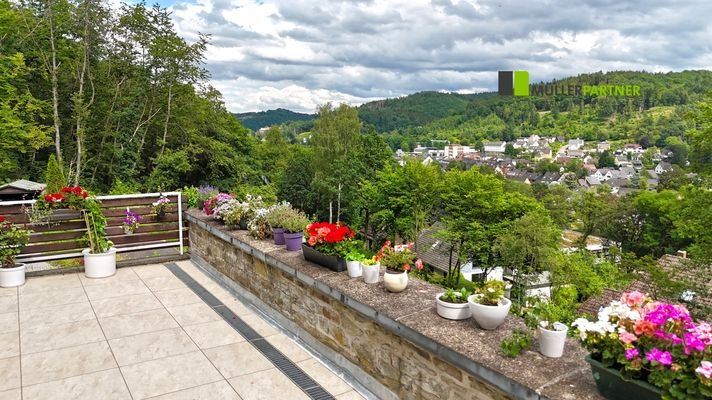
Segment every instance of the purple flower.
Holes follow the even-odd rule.
[[[669,352],[660,350],[656,348],[652,348],[646,355],[646,359],[649,361],[653,361],[657,362],[662,365],[672,365],[672,356]]]
[[[625,355],[626,359],[631,360],[639,356],[639,350],[636,348],[630,348],[625,351]]]
[[[701,352],[705,350],[705,343],[693,333],[684,333],[685,350],[685,354],[689,355],[693,351]]]

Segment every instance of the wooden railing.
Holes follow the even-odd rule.
[[[120,253],[170,247],[179,247],[180,254],[184,254],[184,244],[188,243],[187,227],[184,221],[184,212],[188,206],[183,203],[180,191],[163,193],[170,200],[164,216],[159,217],[154,214],[152,205],[159,197],[161,193],[153,193],[109,196],[97,196],[107,220],[106,234]],[[25,263],[81,257],[81,250],[87,247],[84,237],[86,230],[84,219],[79,211],[67,210],[54,210],[49,222],[31,223],[29,213],[35,200],[0,202],[0,214],[13,223],[21,224],[32,231],[29,244],[25,246],[17,260]],[[123,222],[127,207],[140,217],[140,227],[132,234],[124,233]]]

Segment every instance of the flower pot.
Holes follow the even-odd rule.
[[[274,239],[274,243],[277,245],[285,245],[284,229],[282,228],[272,228],[272,234]]]
[[[407,287],[408,283],[408,275],[406,271],[392,271],[386,270],[383,279],[384,285],[388,291],[395,293],[404,291]]]
[[[362,270],[362,275],[365,283],[369,284],[373,284],[379,282],[380,264],[370,265],[366,265],[361,262]]]
[[[353,278],[362,276],[362,269],[360,261],[347,261],[346,263],[347,265],[348,275]]]
[[[474,301],[477,295],[472,295],[468,297],[468,304],[470,308],[472,316],[480,327],[481,329],[490,330],[495,329],[501,325],[505,320],[512,303],[509,299],[505,298],[501,299],[498,305],[493,306],[480,304]]]
[[[91,253],[89,249],[85,249],[81,252],[84,256],[84,264],[85,276],[88,278],[103,278],[113,276],[116,272],[116,248],[112,247],[106,253]]]
[[[15,287],[23,285],[25,282],[26,265],[21,263],[16,263],[14,267],[6,268],[0,268],[0,287]]]
[[[124,226],[123,229],[124,234],[130,235],[134,234],[134,232],[133,230],[126,226]]]
[[[301,247],[303,239],[303,232],[292,233],[284,232],[284,239],[286,246],[287,251],[298,251]]]
[[[330,269],[336,272],[341,272],[347,270],[346,261],[343,259],[336,256],[326,255],[313,248],[309,246],[305,243],[302,243],[302,248],[303,254],[305,259]],[[285,237],[286,239],[286,232]]]
[[[561,328],[552,330],[539,326],[539,337],[540,353],[547,357],[554,358],[558,358],[563,355],[568,329],[564,324],[556,323],[552,325],[555,328]]]
[[[627,400],[631,399],[640,400],[657,400],[661,399],[661,390],[644,381],[623,377],[618,370],[605,367],[603,364],[593,359],[589,355],[584,358],[591,366],[594,379],[599,393],[605,398],[609,400]]]
[[[247,230],[248,228],[248,221],[245,219],[240,219],[238,223],[238,228],[241,230]]]
[[[436,295],[437,311],[438,315],[444,318],[454,320],[461,320],[466,319],[471,317],[471,311],[468,302],[460,303],[450,303],[439,299],[445,293],[443,292]]]

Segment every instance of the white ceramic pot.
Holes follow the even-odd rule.
[[[23,285],[25,282],[26,265],[21,263],[17,263],[15,267],[9,268],[0,268],[0,287],[15,287]]]
[[[353,278],[362,276],[362,270],[361,263],[358,261],[347,261],[346,263],[347,265],[348,275]]]
[[[362,275],[365,283],[372,284],[377,283],[379,280],[380,264],[370,265],[361,264],[362,270]]]
[[[388,291],[396,293],[404,291],[407,287],[408,283],[408,275],[406,271],[398,272],[390,272],[386,270],[384,275],[383,280],[385,286]]]
[[[566,325],[559,323],[553,323],[553,330],[547,329],[539,326],[539,335],[540,353],[547,357],[554,358],[558,358],[562,356],[564,352],[565,343],[568,329]]]
[[[90,249],[85,249],[81,252],[84,256],[84,264],[85,276],[88,278],[103,278],[113,276],[116,272],[116,248],[113,247],[105,253],[99,253],[95,254],[90,252]]]
[[[472,295],[468,297],[468,304],[470,308],[472,316],[480,327],[480,328],[488,330],[496,329],[498,327],[505,321],[512,303],[509,299],[503,298],[500,300],[499,305],[493,306],[480,304],[475,301],[476,295]]]
[[[466,319],[471,317],[471,311],[468,303],[452,303],[440,300],[440,297],[445,293],[440,293],[436,296],[437,308],[437,313],[442,317],[447,319],[456,320],[461,320]]]

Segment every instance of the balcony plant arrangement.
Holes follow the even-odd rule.
[[[480,328],[487,330],[492,330],[498,328],[505,320],[511,307],[511,301],[504,296],[505,290],[505,285],[503,281],[491,280],[485,283],[480,292],[467,297],[472,316]]]
[[[553,300],[547,301],[538,299],[535,303],[526,313],[524,317],[527,324],[530,328],[538,330],[539,344],[539,350],[542,355],[551,358],[559,358],[563,355],[568,331],[567,325],[562,322],[565,318],[565,310],[554,304]]]
[[[467,299],[473,294],[465,288],[461,288],[457,290],[449,288],[444,292],[439,293],[436,297],[437,308],[436,308],[438,315],[444,318],[454,320],[463,320],[471,317],[471,311]]]
[[[304,227],[310,224],[310,220],[302,211],[291,209],[285,216],[282,222],[283,234],[287,252],[288,251],[297,251],[301,249],[304,236]]]
[[[249,204],[235,199],[231,199],[215,208],[214,213],[216,219],[220,220],[231,229],[247,230],[247,226],[248,216],[253,215],[250,211]]]
[[[391,241],[386,241],[379,253],[379,258],[381,263],[386,269],[383,280],[387,290],[394,293],[401,292],[407,288],[408,282],[408,272],[412,269],[422,270],[423,264],[421,260],[416,258],[416,254],[412,251],[413,243],[408,243],[403,245],[391,246]]]
[[[122,222],[123,228],[125,234],[133,234],[140,226],[140,216],[136,213],[132,212],[128,207],[125,212],[125,216]]]
[[[369,284],[373,284],[378,283],[379,279],[380,269],[380,263],[379,258],[376,254],[376,256],[363,258],[360,262],[361,266],[363,279],[365,283]]]
[[[106,229],[106,219],[101,210],[100,203],[95,197],[92,196],[85,199],[82,213],[84,218],[87,230],[85,237],[90,247],[83,250],[85,276],[88,278],[102,278],[113,276],[116,272],[116,255],[117,249],[113,247],[113,243],[107,238]]]
[[[234,199],[234,196],[230,194],[220,192],[211,197],[203,203],[203,213],[214,218],[219,219],[219,213],[216,213],[216,210],[220,207],[225,205],[230,200]]]
[[[158,219],[163,218],[166,214],[169,203],[170,205],[170,200],[165,194],[160,194],[158,199],[152,203],[152,210],[155,215]]]
[[[712,399],[712,327],[708,322],[695,321],[684,306],[654,301],[644,294],[636,291],[624,293],[621,297],[600,310],[596,321],[579,318],[572,324],[583,346],[592,353],[585,359],[591,366],[598,390],[602,396],[610,400],[627,399]]]
[[[81,219],[80,211],[84,208],[84,202],[89,197],[89,193],[80,186],[66,186],[61,188],[58,192],[47,193],[39,197],[28,211],[29,218],[33,223],[42,224],[48,223],[53,220],[60,220]]]
[[[268,208],[266,218],[272,232],[274,243],[278,245],[285,245],[284,230],[284,221],[290,216],[293,209],[290,203],[285,201],[274,205]],[[304,229],[300,229],[301,232]]]
[[[306,226],[306,234],[308,238],[307,242],[302,244],[304,259],[314,262],[337,272],[341,272],[347,269],[345,260],[341,257],[337,246],[339,242],[354,238],[354,232],[346,226],[340,223],[333,224],[326,222],[315,222]]]
[[[25,264],[15,262],[15,260],[29,240],[30,231],[22,228],[8,221],[2,216],[0,216],[0,287],[14,287],[23,285],[25,282],[25,276],[26,268]]]

